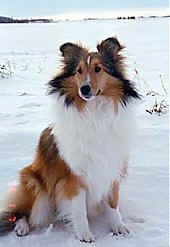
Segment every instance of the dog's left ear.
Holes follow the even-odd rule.
[[[83,51],[83,49],[81,45],[76,44],[68,42],[66,43],[65,43],[60,46],[60,50],[61,54],[64,58],[76,57],[82,53]]]
[[[99,53],[103,56],[110,56],[108,57],[112,56],[113,58],[117,58],[116,57],[120,50],[121,50],[126,47],[121,45],[116,37],[111,37],[109,38],[108,38],[104,40],[99,44],[97,45],[97,49]]]

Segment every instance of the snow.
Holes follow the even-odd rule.
[[[1,200],[10,186],[17,182],[18,171],[32,161],[39,135],[42,129],[47,126],[50,121],[49,112],[49,102],[46,93],[46,82],[54,75],[59,64],[58,46],[67,41],[80,41],[92,50],[96,47],[97,42],[115,34],[127,48],[124,53],[127,58],[127,68],[130,77],[137,82],[137,86],[143,96],[142,100],[137,106],[138,134],[131,158],[129,175],[123,183],[122,190],[121,207],[124,219],[131,232],[128,237],[114,237],[110,235],[106,218],[102,216],[91,222],[91,229],[96,237],[96,242],[90,246],[141,247],[168,247],[168,201],[169,197],[168,190],[168,141],[169,127],[167,106],[164,113],[159,114],[155,113],[149,114],[145,109],[152,109],[156,98],[159,104],[161,100],[169,101],[161,82],[162,77],[164,88],[168,90],[169,77],[168,70],[169,59],[168,55],[168,19],[164,18],[151,19],[96,21],[62,22],[50,24],[0,24],[0,64],[10,65],[11,76],[7,78],[0,78],[0,180],[0,188]],[[51,226],[47,229],[37,230],[25,237],[19,238],[13,233],[0,238],[0,246],[15,247],[15,246],[30,247],[56,246],[60,247],[64,246],[73,247],[86,245],[75,239],[72,233],[60,225]],[[156,93],[148,93],[152,91]]]

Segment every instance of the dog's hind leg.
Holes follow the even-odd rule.
[[[31,227],[45,227],[52,223],[54,214],[54,208],[50,199],[47,193],[43,191],[41,191],[37,196],[33,205],[29,219],[30,228]]]

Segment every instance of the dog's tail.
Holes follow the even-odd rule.
[[[22,213],[11,212],[9,211],[2,211],[0,214],[0,236],[6,235],[7,234],[11,231],[12,231],[15,226],[16,221],[24,216],[23,215]]]

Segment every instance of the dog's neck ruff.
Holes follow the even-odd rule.
[[[119,179],[120,171],[121,166],[129,154],[132,138],[134,131],[134,122],[133,113],[129,106],[124,108],[119,104],[117,113],[114,112],[113,102],[101,96],[96,97],[94,100],[87,102],[83,111],[79,111],[76,107],[72,106],[68,108],[64,106],[64,96],[58,97],[54,96],[53,103],[53,133],[56,139],[56,144],[59,150],[61,156],[73,173],[82,177],[89,189],[89,193],[94,197],[96,196],[95,201],[100,201],[104,195],[108,193],[111,184],[114,180]],[[97,194],[96,191],[96,186],[97,188]]]

